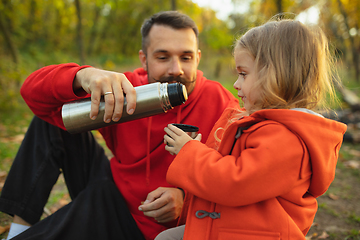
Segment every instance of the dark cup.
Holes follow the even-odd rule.
[[[187,133],[190,137],[195,138],[198,134],[199,128],[195,126],[186,124],[179,124],[173,123],[172,125],[176,126],[177,127]]]

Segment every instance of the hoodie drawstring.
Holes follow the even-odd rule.
[[[152,121],[152,117],[149,117],[148,120],[147,136],[147,140],[146,161],[146,183],[148,187],[150,184],[150,149],[151,131]]]
[[[148,187],[150,184],[150,147],[151,135],[152,117],[148,117],[148,121],[147,136],[147,141],[146,158],[146,183]],[[176,123],[180,123],[181,121],[181,106],[179,106],[178,109],[177,114]]]
[[[178,108],[177,116],[177,120],[176,123],[180,123],[181,121],[181,110],[182,106],[180,105]]]

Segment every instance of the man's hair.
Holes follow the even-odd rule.
[[[142,40],[142,49],[146,55],[147,53],[147,48],[149,45],[149,38],[148,36],[151,29],[155,24],[158,25],[162,25],[170,27],[174,29],[184,29],[191,28],[194,32],[198,42],[198,29],[194,21],[188,16],[177,11],[165,11],[154,14],[151,18],[145,20],[141,28]]]

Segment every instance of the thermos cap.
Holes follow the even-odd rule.
[[[183,104],[186,101],[188,97],[185,85],[178,83],[172,83],[168,84],[167,88],[169,100],[171,104],[172,108],[173,107]]]

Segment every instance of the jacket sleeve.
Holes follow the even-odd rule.
[[[196,196],[212,202],[228,206],[243,206],[281,195],[287,192],[296,184],[299,179],[299,174],[304,155],[302,142],[284,126],[280,124],[270,124],[261,127],[249,134],[246,140],[246,148],[237,156],[229,155],[223,156],[217,151],[195,140],[190,141],[183,147],[170,166],[167,175],[167,181],[172,184],[188,191]],[[234,146],[239,148],[239,143]]]
[[[82,98],[86,95],[85,91],[82,96],[77,96],[73,91],[72,85],[76,74],[80,69],[91,66],[80,66],[74,63],[67,63],[69,64],[52,65],[44,67],[34,72],[26,79],[21,88],[21,94],[23,98],[35,115],[44,120],[63,129],[65,129],[61,116],[61,108],[64,103]]]

